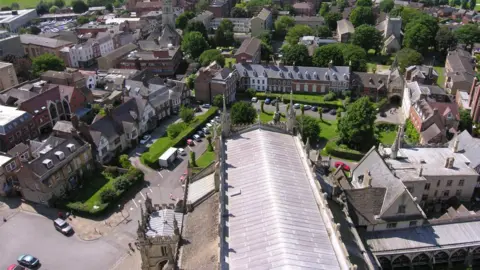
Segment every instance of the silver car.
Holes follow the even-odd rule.
[[[73,232],[73,228],[66,222],[67,221],[60,218],[56,218],[58,219],[54,220],[54,226],[56,230],[64,234],[64,235],[68,235]]]

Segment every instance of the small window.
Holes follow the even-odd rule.
[[[425,190],[429,190],[430,188],[430,183],[426,183],[425,186]]]
[[[443,193],[444,198],[445,197],[448,197],[449,195],[449,190],[445,190]]]
[[[452,186],[452,184],[453,180],[448,180],[447,183],[446,187],[447,185],[447,187]]]
[[[440,180],[438,180],[437,183],[437,187],[441,186],[440,185]]]
[[[396,228],[397,224],[398,223],[388,223],[387,226],[388,229],[395,228]]]
[[[409,227],[416,227],[417,225],[417,221],[416,220],[414,221],[410,221],[409,223]]]
[[[405,205],[400,205],[398,208],[398,213],[405,213],[406,207]]]
[[[422,197],[422,201],[426,201],[428,199],[428,195],[427,194],[423,194]]]
[[[464,186],[464,180],[462,180],[464,179],[460,180],[458,186]]]
[[[456,190],[455,196],[459,197],[461,195],[462,191],[463,190]]]

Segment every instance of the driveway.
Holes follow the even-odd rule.
[[[41,215],[23,212],[18,212],[6,222],[0,221],[0,238],[2,242],[0,246],[0,269],[6,269],[10,264],[15,263],[18,256],[27,253],[39,258],[42,265],[39,269],[46,270],[66,269],[73,270],[83,270],[87,269],[96,270],[103,270],[108,269],[118,261],[125,253],[128,247],[122,243],[115,242],[118,240],[108,238],[104,238],[94,241],[83,241],[74,235],[67,237],[56,231],[54,228],[51,220]]]
[[[303,114],[317,118],[319,118],[319,112],[317,111],[305,110]],[[332,115],[328,113],[322,113],[323,119],[326,120],[334,120],[336,119],[336,115]],[[279,108],[280,112],[285,114],[286,116],[286,112],[288,104],[279,103]],[[264,110],[268,112],[274,112],[276,107],[273,105],[269,105],[265,104],[264,106]],[[255,103],[252,103],[255,109],[260,110],[261,108],[261,101],[259,101]],[[300,109],[296,109],[296,114],[297,116],[301,114],[301,110]]]

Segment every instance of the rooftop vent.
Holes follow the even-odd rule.
[[[65,157],[65,156],[64,152],[60,151],[56,151],[55,154],[59,160],[63,160]]]
[[[74,144],[70,143],[71,144],[67,144],[67,148],[71,151],[69,152],[74,152],[76,149]]]
[[[42,163],[47,167],[45,168],[49,169],[53,167],[53,164],[52,160],[48,159],[45,159]]]

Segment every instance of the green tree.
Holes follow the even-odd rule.
[[[206,137],[208,142],[207,149],[208,152],[212,152],[214,151],[212,143],[212,135],[211,137],[210,135]]]
[[[247,18],[248,16],[248,14],[246,10],[242,8],[238,7],[233,7],[231,11],[231,17],[236,18]]]
[[[337,25],[337,21],[341,20],[342,19],[342,15],[340,13],[336,12],[328,12],[324,17],[325,22],[331,31],[336,31]]]
[[[338,66],[343,65],[344,63],[343,53],[340,47],[336,44],[328,44],[315,49],[312,59],[313,65],[319,67],[327,67],[331,60],[333,65]]]
[[[38,15],[43,15],[49,13],[49,9],[51,5],[49,5],[45,2],[42,0],[37,4],[36,9]]]
[[[341,144],[346,144],[349,148],[364,151],[370,148],[376,142],[375,135],[375,127],[376,113],[373,104],[370,102],[368,97],[362,97],[348,106],[346,115],[338,120],[338,126],[337,128]]]
[[[128,168],[132,167],[132,165],[129,159],[129,156],[126,154],[121,154],[119,158],[119,162],[122,168],[126,169],[130,169]]]
[[[196,155],[194,151],[191,151],[190,154],[190,163],[192,167],[197,167],[196,159]]]
[[[10,6],[12,10],[19,10],[20,8],[19,4],[15,2],[13,2]]]
[[[477,25],[475,24],[467,24],[461,26],[454,32],[455,36],[459,42],[465,44],[469,47],[472,48],[473,44],[476,43],[480,42],[480,31]]]
[[[382,0],[380,3],[380,10],[386,13],[389,13],[394,7],[394,0]]]
[[[415,144],[419,143],[420,139],[420,135],[413,124],[410,119],[408,119],[406,120],[405,131],[405,135],[406,135],[409,142],[409,143],[414,144]]]
[[[210,1],[208,0],[199,0],[195,5],[195,13],[199,14],[206,10],[207,10],[208,6],[210,5]]]
[[[323,25],[315,28],[315,35],[321,38],[328,38],[333,36],[332,32],[327,25]]]
[[[108,3],[105,5],[105,9],[111,13],[113,12],[114,8],[112,4],[113,3]]]
[[[208,35],[207,30],[202,22],[196,21],[189,21],[186,28],[185,27],[184,33],[185,35],[190,32],[200,32],[205,39],[206,40],[208,40]]]
[[[217,94],[219,95],[215,95],[213,101],[213,106],[215,106],[221,108],[223,105],[223,95]]]
[[[77,19],[77,23],[78,25],[82,25],[88,23],[90,21],[88,17],[84,16],[79,16]]]
[[[476,0],[470,0],[469,5],[469,9],[474,10],[475,10],[476,4]]]
[[[65,65],[62,59],[54,55],[49,53],[46,53],[32,59],[32,66],[33,74],[35,77],[39,77],[42,73],[49,70],[58,71],[62,71],[65,69]]]
[[[179,15],[176,19],[176,28],[182,29],[183,30],[187,27],[189,20],[196,16],[195,15],[193,12],[189,11],[188,11]]]
[[[309,138],[311,143],[317,142],[319,138],[320,131],[320,127],[318,121],[314,118],[310,116],[306,116],[302,114],[303,115],[297,116],[297,126],[302,138],[302,140],[304,143],[308,140],[306,139]]]
[[[207,66],[214,61],[216,61],[222,68],[225,64],[225,59],[224,57],[219,50],[215,49],[209,49],[211,50],[207,50],[202,53],[199,58],[199,61],[202,66]]]
[[[61,8],[65,7],[65,1],[63,0],[54,0],[53,3],[53,5],[58,7]]]
[[[463,9],[467,9],[468,5],[468,0],[461,0],[461,8]]]
[[[295,24],[293,17],[289,16],[280,16],[275,22],[274,26],[275,28],[275,35],[279,38],[283,38],[287,34],[287,30],[294,26]]]
[[[187,86],[190,90],[194,90],[194,85],[196,77],[196,75],[194,74],[192,74],[188,76],[186,80],[186,84]]]
[[[113,6],[116,8],[120,8],[122,6],[122,2],[121,4],[118,0],[116,0],[113,2]]]
[[[224,19],[220,24],[216,31],[215,30],[215,35],[214,39],[216,46],[220,46],[227,47],[234,46],[235,43],[233,31],[234,26],[232,22],[228,19]]]
[[[182,51],[186,54],[190,55],[193,59],[197,59],[202,53],[203,52],[208,49],[208,43],[200,32],[188,32],[183,38],[181,46]]]
[[[313,29],[306,25],[302,25],[298,24],[288,30],[285,40],[291,45],[298,44],[300,38],[304,36],[309,36],[313,35]]]
[[[408,24],[405,29],[405,33],[403,41],[403,44],[405,47],[413,49],[423,53],[427,52],[431,46],[435,46],[435,38],[438,30],[438,26],[436,24],[433,26],[427,22],[431,21],[427,19],[416,19]]]
[[[194,111],[192,108],[184,107],[186,106],[181,106],[179,114],[181,119],[186,123],[190,123],[194,118]]]
[[[352,71],[365,72],[367,71],[367,55],[366,51],[362,48],[356,45],[350,44],[338,44],[340,47],[342,51],[344,63],[343,65],[348,65],[351,67]]]
[[[462,109],[461,109],[459,113],[460,113],[460,117],[459,128],[460,131],[467,130],[471,135],[472,131],[473,121],[471,115],[469,111]]]
[[[50,7],[49,12],[50,14],[54,14],[58,12],[59,8],[60,7],[55,6],[51,6],[53,7]]]
[[[248,88],[246,91],[246,93],[249,97],[250,98],[254,97],[256,94],[256,90],[252,88]]]
[[[373,26],[368,25],[364,24],[357,27],[353,36],[352,43],[361,47],[366,51],[368,51],[371,49],[375,50],[375,53],[380,53],[383,43],[383,37],[382,33]]]
[[[319,13],[320,16],[324,17],[330,9],[330,8],[329,4],[324,2],[324,3],[321,4],[321,7]]]
[[[72,9],[74,13],[78,13],[76,14],[87,12],[89,8],[87,4],[81,0],[75,0],[71,2]]]
[[[407,67],[414,65],[421,65],[423,61],[423,56],[418,52],[412,49],[408,48],[404,48],[399,51],[398,51],[396,55],[398,63],[398,65],[401,71],[404,72]]]
[[[356,6],[358,6],[371,7],[373,4],[374,3],[370,0],[359,0],[356,2]]]
[[[320,121],[323,121],[323,108],[322,107],[318,107],[318,109],[319,117]]]
[[[261,43],[261,59],[264,61],[269,62],[271,59],[272,54],[273,56],[273,49],[271,45],[263,41]]]
[[[375,21],[375,17],[373,13],[372,8],[370,7],[356,6],[352,11],[349,18],[352,24],[356,27],[361,26],[359,25],[365,24],[374,25]]]
[[[300,106],[301,113],[302,117],[304,114],[305,108],[304,110],[304,106],[302,103]]]
[[[176,123],[170,124],[167,128],[167,134],[170,139],[174,139],[175,138],[183,131],[187,128],[187,124],[183,122],[178,122],[180,123]]]
[[[29,32],[34,35],[37,35],[41,33],[41,29],[38,27],[34,25],[32,26],[30,26]]]
[[[398,7],[394,7],[390,13],[391,18],[392,17],[401,17],[402,19],[402,24],[405,29],[409,22],[422,17],[424,16],[428,16],[421,11],[407,6],[396,6]]]
[[[283,55],[282,60],[285,64],[290,65],[303,66],[307,66],[311,65],[311,60],[306,46],[302,44],[296,44],[289,46],[285,46],[283,50]]]
[[[437,46],[438,49],[445,54],[447,53],[449,49],[454,48],[457,44],[457,40],[454,34],[448,27],[444,26],[442,28],[441,26],[437,33],[435,39]]]
[[[116,190],[115,190],[112,188],[107,188],[103,190],[102,190],[100,194],[100,196],[102,203],[108,203],[112,201],[116,198],[117,194]]]
[[[250,124],[254,122],[256,118],[257,114],[255,108],[250,104],[252,103],[240,101],[242,102],[238,102],[234,103],[231,109],[231,119],[233,124]]]
[[[348,7],[348,1],[346,0],[337,0],[335,1],[337,6],[339,9],[339,10],[343,12],[346,7]]]

